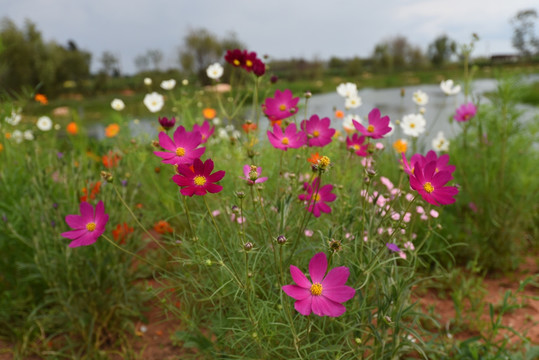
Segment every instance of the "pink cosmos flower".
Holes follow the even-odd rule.
[[[208,120],[205,120],[202,125],[194,124],[193,127],[193,132],[198,131],[201,135],[201,143],[205,143],[214,132],[215,130],[215,126],[214,126],[210,128],[210,124]]]
[[[464,122],[468,121],[476,115],[477,111],[477,109],[475,105],[471,102],[470,103],[464,104],[459,107],[456,111],[454,118],[457,122]]]
[[[313,180],[312,186],[306,182],[304,184],[304,189],[308,194],[301,194],[297,197],[303,201],[307,204],[307,211],[312,212],[315,217],[320,217],[321,212],[327,213],[331,213],[331,209],[329,205],[326,204],[326,202],[333,202],[336,198],[335,194],[331,193],[333,186],[329,184],[319,187],[320,183],[320,178],[318,177]]]
[[[210,158],[203,163],[199,158],[194,159],[192,169],[190,166],[183,164],[178,165],[178,174],[173,176],[172,179],[177,185],[181,187],[180,194],[187,196],[191,196],[196,195],[200,196],[204,195],[208,192],[213,193],[219,193],[223,188],[222,186],[215,183],[221,180],[225,175],[225,171],[221,170],[211,174],[214,167],[214,163]]]
[[[268,177],[260,177],[262,170],[262,168],[254,165],[250,165],[246,164],[243,168],[244,176],[242,179],[246,180],[249,185],[253,185],[256,183],[262,183],[268,180]]]
[[[93,206],[86,202],[80,202],[80,211],[81,215],[68,215],[64,218],[66,222],[73,230],[62,233],[61,236],[73,240],[68,246],[72,248],[82,246],[87,246],[93,244],[103,234],[110,215],[104,213],[104,205],[102,201],[99,201],[95,208],[95,213]]]
[[[307,139],[305,133],[301,131],[297,132],[296,124],[292,123],[287,126],[284,133],[279,125],[275,124],[273,127],[273,132],[267,131],[268,138],[270,142],[275,148],[280,149],[285,151],[289,148],[298,148],[302,146],[306,143]]]
[[[354,120],[353,121],[354,127],[363,135],[374,139],[378,139],[383,138],[384,135],[390,132],[392,128],[388,126],[391,119],[387,116],[382,117],[379,108],[375,108],[368,114],[368,121],[369,125],[365,128],[362,124]]]
[[[413,155],[410,160],[410,163],[408,163],[404,154],[404,153],[401,154],[402,158],[402,162],[404,171],[409,175],[413,174],[416,163],[424,167],[428,163],[433,161],[436,162],[436,172],[441,171],[447,171],[452,173],[455,169],[455,165],[448,165],[449,159],[449,154],[443,154],[439,158],[435,151],[431,150],[425,156],[418,153]]]
[[[266,98],[265,101],[261,106],[264,113],[272,123],[272,126],[276,122],[292,116],[297,113],[298,109],[297,105],[300,99],[299,97],[293,97],[291,90],[287,89],[282,92],[277,89],[273,98]]]
[[[289,296],[296,300],[294,306],[297,311],[301,314],[307,316],[313,312],[319,316],[324,316],[337,317],[343,315],[347,309],[342,304],[355,296],[355,289],[349,286],[345,285],[350,273],[349,269],[343,266],[332,269],[326,274],[328,265],[326,254],[321,252],[314,255],[309,263],[309,269],[310,281],[299,268],[293,265],[290,266],[290,271],[293,281],[298,285],[286,285],[282,287],[283,291]]]
[[[423,166],[418,162],[416,162],[413,173],[409,177],[411,187],[419,193],[425,201],[436,206],[450,204],[455,202],[454,196],[458,193],[457,187],[449,186],[445,186],[447,182],[452,179],[452,174],[448,171],[437,171],[437,165],[436,161],[432,161]]]
[[[331,142],[332,138],[336,131],[335,129],[330,128],[331,120],[327,117],[320,119],[316,114],[311,116],[309,120],[303,120],[300,125],[302,130],[307,134],[309,148],[314,146],[323,147]]]
[[[187,132],[183,126],[179,126],[175,131],[173,135],[173,140],[164,132],[159,132],[159,145],[164,149],[169,151],[155,151],[154,154],[164,159],[161,162],[168,164],[192,164],[194,159],[199,158],[205,151],[205,147],[199,148],[197,147],[201,144],[202,136],[199,131]]]
[[[367,151],[368,147],[368,144],[365,144],[365,136],[359,136],[357,133],[352,135],[352,138],[351,138],[347,136],[346,141],[347,150],[352,151],[357,155],[363,157],[369,156],[368,155]]]

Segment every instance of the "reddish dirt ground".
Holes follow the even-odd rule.
[[[481,334],[487,335],[487,324],[489,320],[488,303],[492,303],[496,309],[500,305],[507,290],[514,292],[518,289],[520,281],[535,275],[536,283],[539,270],[537,256],[531,256],[516,272],[500,277],[488,277],[483,280],[482,285],[485,291],[484,296],[484,302],[479,316],[474,316],[480,312],[470,313],[470,305],[465,300],[462,315],[462,320],[457,329],[453,327],[456,314],[453,302],[450,296],[439,297],[439,291],[430,289],[423,293],[414,295],[413,299],[418,300],[421,307],[425,312],[433,308],[435,316],[443,327],[449,326],[449,332],[457,339],[461,340]],[[182,349],[172,343],[171,336],[179,327],[178,320],[171,317],[167,319],[161,308],[158,300],[153,300],[148,304],[149,310],[145,315],[149,321],[145,324],[140,322],[135,325],[136,332],[132,337],[132,349],[137,359],[152,360],[170,360],[183,358],[189,354],[189,358],[196,359],[196,353],[188,349]],[[539,301],[537,297],[537,287],[529,285],[515,297],[511,299],[511,304],[519,304],[517,308],[505,314],[502,323],[513,328],[524,335],[533,344],[539,344]],[[12,360],[9,344],[0,341],[0,360]],[[517,343],[522,340],[506,330],[501,330],[497,338],[509,334],[512,342]],[[160,286],[155,282],[150,282],[154,286]],[[29,357],[29,360],[39,359],[36,357]],[[112,357],[117,360],[122,357]],[[451,330],[458,330],[454,334]]]

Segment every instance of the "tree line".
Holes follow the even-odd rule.
[[[100,65],[99,72],[91,74],[90,69],[92,55],[89,51],[79,48],[74,40],[70,40],[65,44],[59,44],[54,41],[44,41],[41,33],[33,22],[28,20],[19,28],[10,18],[5,18],[0,21],[0,91],[21,91],[25,87],[34,88],[38,85],[48,96],[54,96],[67,91],[86,92],[98,92],[107,90],[107,82],[112,78],[124,76],[119,59],[112,51],[104,51],[97,60]],[[356,57],[344,59],[335,56],[326,61],[318,59],[267,59],[272,73],[292,81],[300,79],[318,79],[325,75],[347,76],[352,77],[360,75],[363,71],[376,72],[387,72],[433,68],[441,68],[452,62],[457,61],[462,54],[457,43],[446,34],[441,34],[434,39],[425,50],[409,42],[407,38],[400,35],[385,39],[376,44],[370,56],[364,58]],[[191,29],[183,39],[176,56],[178,65],[165,70],[163,65],[164,53],[158,49],[148,49],[133,60],[139,76],[153,76],[157,74],[196,79],[205,86],[209,80],[205,74],[205,69],[212,63],[221,61],[227,49],[246,48],[233,32],[220,38],[206,29]],[[535,34],[535,24],[538,18],[536,10],[529,9],[518,12],[510,21],[513,28],[512,44],[523,60],[528,60],[539,57],[539,39]],[[93,85],[88,89],[88,83]]]

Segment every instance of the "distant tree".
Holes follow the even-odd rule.
[[[456,42],[449,38],[447,35],[444,34],[439,36],[429,45],[428,50],[428,56],[432,64],[436,67],[440,67],[449,61],[452,55],[456,53],[457,47]]]
[[[135,63],[135,65],[139,72],[147,71],[149,69],[150,61],[150,60],[147,54],[143,54],[137,56],[134,61]]]
[[[100,61],[102,66],[101,71],[106,74],[112,76],[116,76],[120,74],[119,64],[119,60],[117,56],[115,56],[112,52],[108,51],[104,51],[100,59]]]
[[[375,67],[380,69],[381,68],[390,70],[397,69],[403,69],[408,68],[417,64],[419,58],[423,56],[419,47],[413,47],[405,37],[399,35],[394,37],[393,37],[376,44],[373,54],[372,59]]]
[[[393,70],[393,59],[390,53],[389,45],[386,41],[382,43],[376,44],[373,54],[372,58],[374,66],[379,69],[381,68],[389,70]]]
[[[148,50],[147,55],[147,57],[152,64],[155,71],[159,70],[164,57],[162,51],[161,51],[157,49],[151,49],[153,50]]]
[[[346,71],[348,76],[354,77],[360,75],[362,68],[362,61],[359,57],[355,57],[353,58],[347,62],[346,67]]]
[[[539,39],[535,35],[535,22],[538,17],[536,10],[532,9],[526,9],[518,12],[510,21],[513,27],[512,45],[519,51],[522,56],[529,57],[534,54],[539,54]]]

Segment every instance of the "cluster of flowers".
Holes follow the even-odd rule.
[[[248,72],[252,72],[259,77],[265,74],[266,68],[265,63],[257,57],[256,52],[250,52],[246,50],[235,49],[233,50],[228,50],[225,55],[225,60],[229,63],[235,67],[240,67]]]

